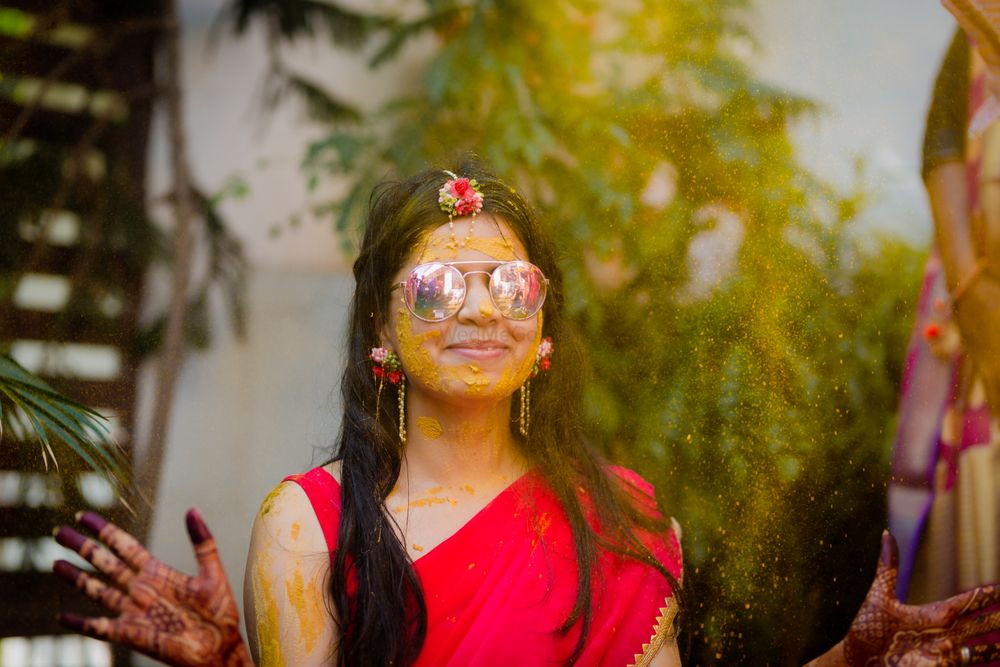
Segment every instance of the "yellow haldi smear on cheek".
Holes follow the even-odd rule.
[[[432,440],[439,438],[442,434],[443,430],[439,421],[431,417],[418,417],[416,423],[418,428],[424,436]]]
[[[296,613],[299,624],[299,636],[306,656],[311,653],[320,634],[322,623],[321,611],[313,598],[307,598],[306,591],[299,566],[297,564],[292,576],[285,581],[286,593],[290,602]]]
[[[519,365],[506,367],[502,376],[497,382],[494,393],[500,396],[510,395],[527,380],[535,361],[542,334],[542,314],[539,310],[537,324],[534,339],[526,355]]]
[[[441,330],[434,329],[418,334],[413,331],[413,323],[409,312],[405,308],[398,311],[397,337],[400,347],[400,354],[404,368],[410,377],[419,381],[431,389],[439,390],[441,386],[438,367],[434,362],[429,351],[421,346],[428,339],[441,337]]]

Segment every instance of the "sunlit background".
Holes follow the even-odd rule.
[[[935,1],[759,0],[734,14],[748,32],[720,42],[749,72],[733,74],[732,85],[775,88],[761,93],[761,117],[774,120],[757,146],[746,128],[758,126],[753,105],[713,137],[733,149],[733,161],[763,163],[749,172],[708,162],[703,154],[680,155],[627,121],[567,107],[579,126],[622,124],[621,170],[638,165],[634,178],[617,172],[613,187],[582,194],[569,177],[545,185],[532,174],[555,174],[543,157],[531,164],[530,150],[487,149],[504,139],[470,114],[446,122],[472,125],[463,147],[476,146],[545,210],[567,252],[585,259],[566,268],[577,287],[568,300],[593,351],[595,381],[586,396],[595,438],[610,454],[654,481],[669,509],[685,527],[686,575],[691,582],[692,664],[799,664],[839,639],[870,580],[882,526],[894,394],[920,262],[930,237],[930,220],[919,176],[919,146],[933,77],[954,25]],[[270,61],[262,21],[236,38],[218,2],[182,1],[185,115],[194,179],[206,192],[218,196],[218,210],[248,257],[245,340],[234,338],[225,301],[217,291],[209,294],[208,347],[188,355],[180,376],[151,534],[151,551],[182,570],[195,568],[183,527],[183,510],[198,505],[215,533],[238,597],[251,524],[261,498],[282,478],[328,459],[338,428],[338,385],[345,313],[352,284],[336,213],[324,207],[351,189],[355,175],[329,174],[330,153],[303,169],[307,146],[344,130],[342,125],[310,119],[306,106],[289,92],[269,111],[262,107]],[[333,47],[325,36],[276,46],[282,62],[360,112],[373,112],[402,94],[426,95],[424,73],[438,54],[441,32],[420,34],[374,72],[366,63],[380,48],[378,39],[356,51]],[[110,654],[80,639],[0,640],[0,665],[109,665]],[[154,117],[148,185],[156,208],[169,183],[163,113]],[[155,389],[151,364],[141,371],[136,442],[140,457]],[[414,17],[426,10],[423,2],[354,2],[341,6]],[[169,287],[161,269],[149,280],[144,311],[159,312]],[[44,365],[44,349],[22,340],[11,348],[16,358],[33,371]],[[599,179],[606,172],[561,156],[559,146],[538,146],[556,156],[559,168]],[[543,37],[526,21],[524,32],[508,25],[514,48],[529,54]],[[24,549],[11,537],[0,543],[0,568],[22,567]],[[442,152],[429,132],[426,144],[397,160],[402,167]],[[607,212],[607,226],[570,216],[598,200]],[[41,303],[60,289],[42,281],[24,299]],[[97,371],[116,362],[85,350],[80,363]],[[696,3],[665,3],[691,27]],[[53,544],[35,553],[38,568],[65,554]],[[377,160],[359,182],[388,173],[390,163]],[[706,74],[700,85],[717,93],[729,84]],[[774,239],[788,240],[789,250],[765,252]],[[791,166],[796,160],[818,179],[812,182]],[[785,214],[801,221],[785,230],[780,221]],[[690,34],[676,48],[695,51]],[[639,256],[635,248],[652,244],[659,249]],[[713,180],[693,188],[693,173]],[[650,128],[662,110],[647,109]],[[621,365],[636,374],[604,373]],[[668,144],[676,129],[657,134]],[[766,277],[802,284],[767,284]],[[783,90],[796,101],[778,103]]]

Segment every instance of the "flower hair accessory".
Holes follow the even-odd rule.
[[[397,387],[398,405],[398,432],[401,443],[405,443],[407,439],[405,408],[405,378],[400,360],[397,354],[391,350],[381,347],[373,347],[369,355],[372,365],[372,374],[378,381],[375,412],[376,416],[380,414],[380,403],[382,390],[386,381]]]
[[[551,337],[545,337],[540,343],[536,354],[536,358],[529,378],[533,378],[541,373],[549,370],[551,366],[551,355],[553,351],[553,346]]]
[[[439,190],[438,202],[441,209],[448,214],[449,225],[453,247],[464,247],[472,237],[477,213],[482,210],[484,198],[477,180],[464,177],[460,177],[449,171],[443,172],[450,177]],[[468,233],[462,243],[458,244],[454,232],[453,218],[471,214],[472,218]]]

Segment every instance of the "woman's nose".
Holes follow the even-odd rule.
[[[489,291],[488,276],[480,275],[467,275],[466,280],[466,297],[462,307],[457,315],[460,321],[481,325],[495,322],[499,316],[493,303]]]

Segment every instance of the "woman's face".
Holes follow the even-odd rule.
[[[393,289],[388,323],[382,338],[400,357],[408,381],[414,390],[430,393],[443,400],[496,400],[511,396],[530,374],[541,337],[542,311],[525,320],[510,320],[498,312],[490,296],[488,275],[498,264],[514,260],[529,260],[524,246],[502,219],[483,212],[472,225],[472,217],[456,218],[453,231],[446,222],[422,238],[393,280],[394,285],[404,282],[415,266],[431,262],[454,264],[466,276],[466,299],[456,314],[441,322],[427,322],[413,316],[404,302],[402,288]]]

